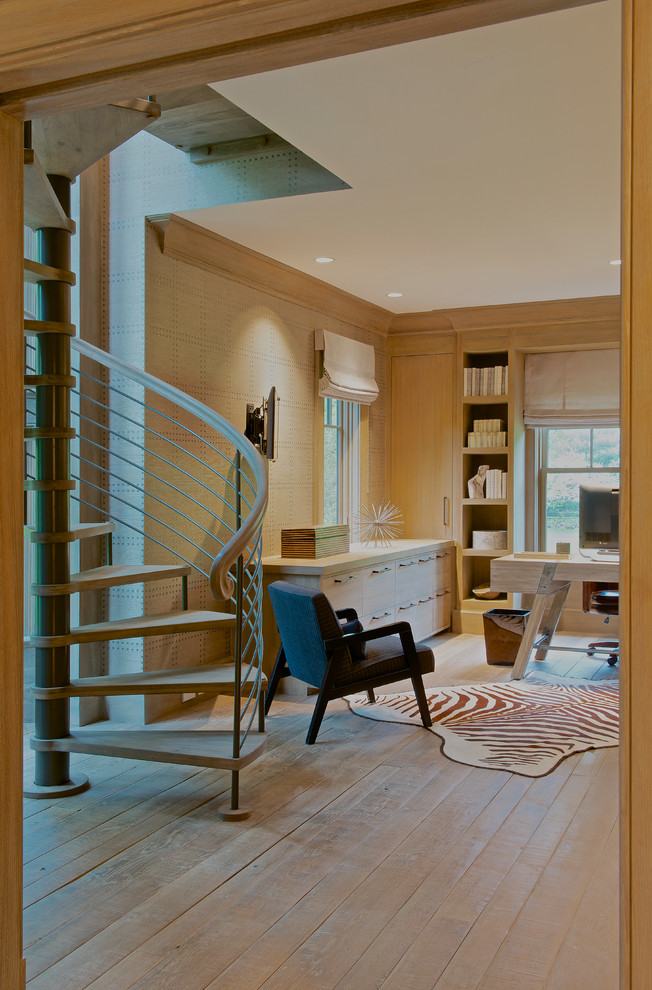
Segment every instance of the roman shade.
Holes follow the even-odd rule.
[[[620,351],[616,349],[597,349],[593,350],[529,353],[525,357],[524,424],[531,427],[576,426],[617,426],[619,422],[619,377]]]
[[[375,354],[373,346],[344,337],[325,330],[315,330],[315,350],[323,350],[323,366],[319,384],[319,396],[327,397],[369,405],[377,398],[379,391],[375,378]]]

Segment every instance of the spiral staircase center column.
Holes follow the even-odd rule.
[[[70,530],[70,492],[74,487],[70,471],[70,385],[44,383],[36,386],[36,437],[36,489],[34,493],[35,528],[40,534],[62,534]],[[71,285],[62,281],[45,281],[39,284],[37,317],[47,332],[37,333],[37,374],[44,376],[71,376],[70,332],[56,332],[57,324],[69,329],[71,312]],[[45,787],[49,796],[75,793],[89,786],[88,778],[81,774],[73,781],[70,777],[70,753],[55,751],[36,751],[35,758],[34,790]],[[70,580],[70,543],[52,540],[36,543],[34,557],[36,584],[67,584]],[[35,647],[35,683],[37,687],[51,688],[68,684],[70,679],[70,646]],[[35,737],[42,739],[56,739],[68,736],[70,729],[70,703],[68,698],[37,699],[35,703]],[[67,635],[70,631],[70,595],[36,597],[35,630],[37,636]],[[38,231],[38,261],[58,269],[71,269],[71,232],[66,229],[45,227]],[[70,216],[70,179],[64,176],[47,176],[66,216]]]

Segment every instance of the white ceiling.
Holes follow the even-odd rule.
[[[619,257],[620,3],[614,0],[427,40],[218,83],[219,92],[350,184],[352,189],[218,207],[182,214],[209,229],[396,313],[454,307],[619,293],[619,269],[608,262]],[[332,265],[316,264],[315,256],[334,256]],[[387,299],[387,291],[404,291],[402,299]]]

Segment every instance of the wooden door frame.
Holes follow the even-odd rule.
[[[4,812],[0,844],[0,985],[10,990],[24,987],[19,914],[21,881],[20,754],[22,703],[22,616],[19,603],[22,560],[20,477],[22,438],[22,344],[18,334],[22,304],[19,276],[22,244],[19,162],[22,119],[211,80],[217,80],[400,43],[579,5],[590,0],[334,0],[327,7],[319,0],[137,0],[131,6],[89,3],[82,7],[73,0],[3,0],[0,18],[0,222],[2,226],[3,292],[0,296],[0,319],[5,329],[2,366],[4,471],[0,479],[2,506],[0,517],[0,620],[4,648],[0,676],[2,715],[0,722],[0,802]],[[641,526],[631,547],[632,520],[645,520],[652,476],[652,445],[647,441],[652,415],[652,294],[652,138],[652,6],[648,0],[624,0],[623,257],[622,435],[623,439],[622,667],[623,699],[621,803],[621,988],[652,989],[652,941],[647,936],[652,867],[652,827],[648,807],[652,784],[652,726],[646,702],[652,695],[652,668],[645,663],[645,648],[652,639],[652,610],[648,607],[652,586],[652,527]],[[632,667],[627,658],[633,655],[642,661]]]

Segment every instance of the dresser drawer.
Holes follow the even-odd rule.
[[[409,621],[415,641],[420,641],[432,635],[433,631],[433,609],[434,599],[430,598],[426,600],[415,600],[398,605],[396,611],[396,621]]]
[[[396,561],[396,602],[407,602],[412,599],[417,599],[422,572],[419,568],[419,557],[411,557]]]
[[[450,551],[439,551],[434,554],[434,573],[433,586],[435,590],[450,589],[452,585],[452,555]]]
[[[439,632],[449,628],[451,624],[451,616],[452,612],[451,605],[451,594],[450,590],[440,590],[436,592],[434,603],[433,632]]]
[[[395,594],[395,565],[393,561],[379,563],[367,568],[363,571],[363,607],[365,615],[387,608],[394,608],[396,599]]]
[[[362,624],[365,629],[372,629],[391,624],[395,621],[395,608],[393,604],[389,607],[382,607],[369,614],[365,614],[361,620]]]
[[[396,570],[396,602],[401,602],[420,597],[424,597],[431,594],[434,588],[435,562],[434,554],[426,554],[397,561]]]
[[[335,610],[346,608],[354,608],[360,615],[363,610],[363,570],[354,570],[322,578],[321,589],[329,600]]]

